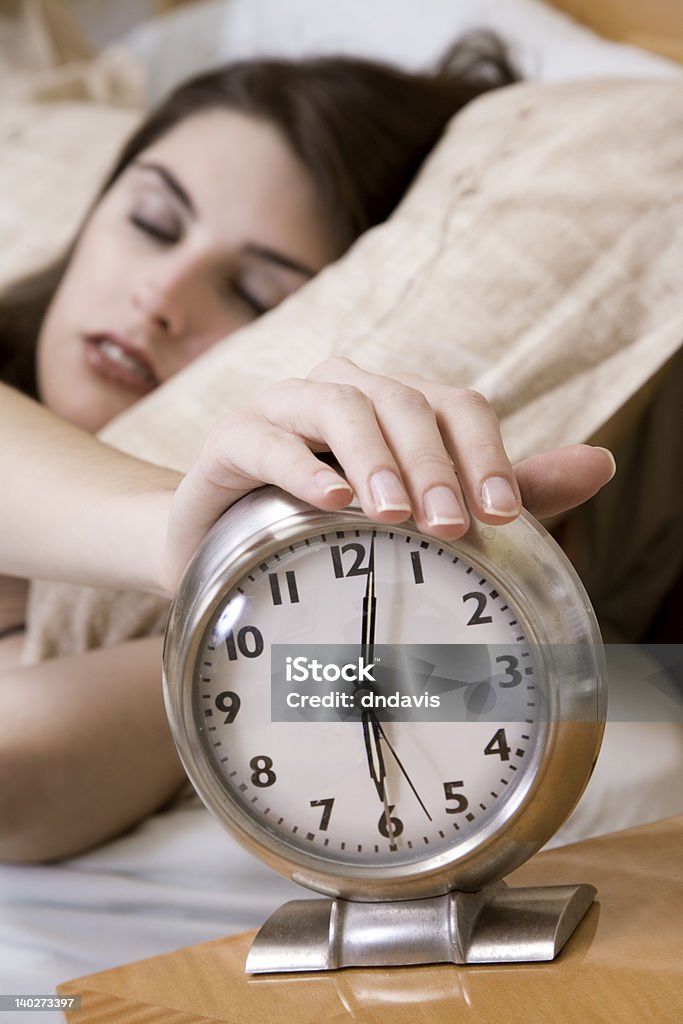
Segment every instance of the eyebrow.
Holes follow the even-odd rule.
[[[245,254],[274,264],[309,278],[316,276],[317,271],[309,266],[276,250],[269,247],[255,244],[247,244],[244,248]],[[133,164],[143,170],[148,170],[156,173],[193,216],[197,216],[197,212],[193,202],[188,192],[169,169],[163,165],[155,162],[135,160]]]
[[[144,170],[150,170],[156,173],[163,181],[166,185],[177,197],[190,213],[195,217],[197,212],[193,202],[189,194],[173,174],[167,168],[160,164],[153,162],[135,160],[134,165]]]
[[[247,244],[245,247],[245,253],[250,256],[270,262],[309,278],[316,276],[317,271],[306,265],[278,251],[267,247],[254,244]]]

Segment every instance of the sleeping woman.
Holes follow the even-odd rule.
[[[497,42],[456,45],[433,74],[411,74],[355,59],[329,58],[293,63],[269,60],[235,64],[188,82],[156,110],[128,142],[70,250],[56,266],[14,288],[0,303],[0,377],[79,429],[94,433],[223,338],[274,308],[342,254],[361,233],[389,216],[452,115],[483,92],[515,81],[515,73]],[[215,504],[215,490],[222,491],[226,505],[262,482],[273,483],[323,509],[347,505],[353,488],[368,517],[392,524],[412,516],[420,530],[453,539],[465,533],[471,516],[490,524],[509,522],[524,506],[541,518],[588,500],[613,475],[610,452],[582,445],[534,456],[513,468],[504,449],[496,416],[483,396],[413,375],[369,373],[342,357],[317,365],[305,379],[286,379],[216,425],[179,492],[187,507]],[[17,579],[4,577],[0,582],[0,765],[4,785],[0,793],[0,859],[29,862],[62,858],[114,836],[169,801],[185,778],[168,730],[160,688],[160,637],[153,636],[30,667],[18,666],[27,590]],[[317,456],[333,452],[343,477]],[[192,553],[179,547],[181,563]]]

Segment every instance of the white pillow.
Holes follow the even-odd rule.
[[[345,53],[388,60],[413,69],[432,64],[452,41],[471,28],[491,27],[512,45],[515,56],[527,78],[549,80],[608,75],[667,77],[683,74],[680,66],[631,46],[608,41],[537,0],[371,0],[236,0],[210,0],[142,24],[119,40],[141,57],[148,70],[148,98],[153,102],[182,79],[218,63],[265,54],[298,57],[315,53]]]

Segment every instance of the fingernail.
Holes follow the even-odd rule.
[[[609,458],[611,462],[612,468],[611,475],[609,479],[611,480],[615,475],[617,470],[617,466],[616,461],[613,454],[609,449],[599,446],[593,446],[598,450],[604,452]]]
[[[378,511],[402,511],[411,512],[410,502],[403,486],[395,473],[387,468],[374,473],[370,480],[370,489]]]
[[[426,492],[423,499],[424,512],[430,526],[445,525],[464,525],[465,519],[462,509],[453,491],[447,485],[437,485]]]
[[[337,490],[345,490],[351,492],[352,489],[349,483],[345,481],[337,474],[331,470],[326,469],[316,472],[314,479],[316,484],[325,495]]]
[[[508,480],[502,477],[496,476],[490,478],[483,483],[481,495],[484,511],[489,514],[501,516],[509,516],[517,514],[520,510],[520,504]]]

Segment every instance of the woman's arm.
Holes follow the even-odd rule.
[[[0,477],[8,483],[0,489],[0,572],[172,593],[197,544],[223,510],[261,483],[272,483],[322,509],[339,509],[350,502],[353,489],[368,517],[396,523],[412,515],[419,529],[452,540],[466,531],[470,515],[494,525],[516,518],[523,502],[532,513],[545,518],[588,500],[613,475],[614,463],[608,451],[582,445],[533,457],[513,468],[506,456],[496,416],[483,396],[411,375],[384,376],[366,372],[346,358],[332,358],[316,366],[306,379],[293,378],[268,388],[255,402],[220,421],[208,435],[200,457],[186,477],[122,454],[58,419],[32,401],[0,384]],[[322,465],[315,453],[332,450],[349,481]]]
[[[0,851],[0,861],[31,862],[62,858],[115,836],[164,804],[183,783],[184,774],[169,731],[163,704],[161,684],[161,638],[154,637],[10,671],[0,676]]]

